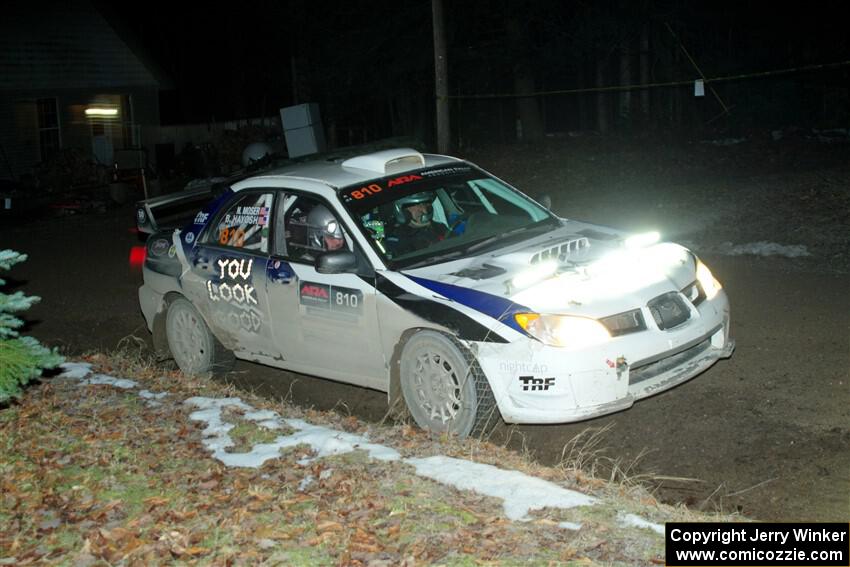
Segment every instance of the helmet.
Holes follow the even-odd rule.
[[[343,232],[340,224],[334,215],[323,205],[315,205],[307,216],[308,234],[308,242],[310,246],[322,250],[326,249],[325,237],[336,239],[343,239]]]
[[[250,144],[243,150],[241,159],[243,167],[248,167],[256,164],[270,157],[274,152],[270,145],[264,142],[255,142]]]
[[[434,195],[430,192],[426,191],[408,195],[397,200],[394,202],[396,218],[399,223],[406,224],[412,220],[409,212],[406,208],[413,205],[422,204],[431,204],[434,199]],[[417,223],[426,224],[432,220],[433,211],[424,212],[418,219],[415,219]]]

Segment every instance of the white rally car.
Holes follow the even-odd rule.
[[[654,234],[629,235],[607,227],[561,218],[506,183],[466,161],[402,148],[337,160],[307,162],[257,174],[232,184],[181,229],[155,233],[148,240],[143,284],[138,292],[143,313],[158,346],[168,349],[183,372],[196,373],[226,369],[234,357],[388,392],[390,403],[402,398],[414,419],[422,427],[469,436],[500,418],[509,423],[555,423],[581,420],[625,409],[637,400],[680,384],[732,354],[734,343],[729,336],[729,303],[720,283],[694,254],[677,244],[658,242]],[[139,209],[140,222],[150,209]]]

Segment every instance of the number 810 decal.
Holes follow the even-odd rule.
[[[358,314],[362,311],[363,295],[362,291],[352,288],[333,286],[316,282],[302,281],[299,287],[299,301],[303,305],[339,312],[354,313]]]

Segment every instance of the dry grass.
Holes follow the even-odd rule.
[[[79,387],[70,379],[53,380],[29,390],[23,403],[0,414],[0,434],[8,440],[0,452],[6,492],[13,495],[0,501],[0,557],[26,562],[129,564],[133,562],[219,564],[404,564],[578,564],[639,565],[660,561],[664,538],[648,530],[622,526],[621,514],[632,513],[654,522],[718,518],[660,504],[640,487],[642,476],[611,459],[604,479],[595,476],[603,472],[605,431],[590,431],[565,445],[562,465],[547,468],[534,462],[522,441],[520,452],[505,448],[521,432],[508,427],[505,446],[494,445],[485,438],[460,440],[453,436],[429,434],[403,421],[390,426],[360,421],[343,404],[326,413],[267,399],[208,378],[187,377],[153,362],[135,340],[128,339],[118,352],[85,356],[98,372],[136,380],[146,389],[171,393],[155,408],[141,402],[136,393],[107,386]],[[257,470],[225,468],[201,446],[200,426],[190,421],[181,400],[195,395],[238,397],[256,409],[271,409],[281,415],[367,436],[371,441],[391,446],[407,457],[441,454],[521,471],[598,497],[597,506],[535,511],[530,522],[511,522],[504,517],[500,500],[416,477],[408,464],[375,462],[358,452],[299,464],[307,448],[289,449]],[[268,432],[245,428],[236,451],[267,440]],[[83,488],[83,500],[69,494],[69,481]],[[557,527],[561,521],[582,524],[578,531]],[[45,499],[46,494],[58,495],[58,500]]]

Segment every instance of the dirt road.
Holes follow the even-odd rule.
[[[702,254],[728,291],[733,307],[733,334],[737,341],[736,354],[685,385],[641,402],[626,412],[574,425],[518,427],[511,443],[519,448],[521,436],[534,456],[547,463],[557,462],[567,441],[588,428],[612,427],[603,440],[604,454],[625,466],[642,456],[630,470],[631,476],[648,474],[699,479],[691,482],[657,481],[658,493],[665,501],[683,501],[692,506],[733,511],[764,520],[846,520],[850,514],[850,288],[850,277],[789,259],[717,256]],[[0,248],[12,248],[31,255],[26,263],[16,266],[7,278],[11,288],[42,296],[42,302],[27,312],[28,333],[69,353],[150,343],[135,295],[142,276],[128,265],[128,249],[140,242],[132,231],[132,210],[125,207],[101,214],[55,218],[1,227]],[[243,385],[325,410],[334,407],[368,419],[379,420],[386,410],[386,395],[313,378],[291,375],[249,363],[238,363],[233,377]],[[709,230],[719,217],[706,216],[694,232]],[[665,206],[681,212],[685,205],[667,198]],[[588,205],[590,217],[601,213]]]

